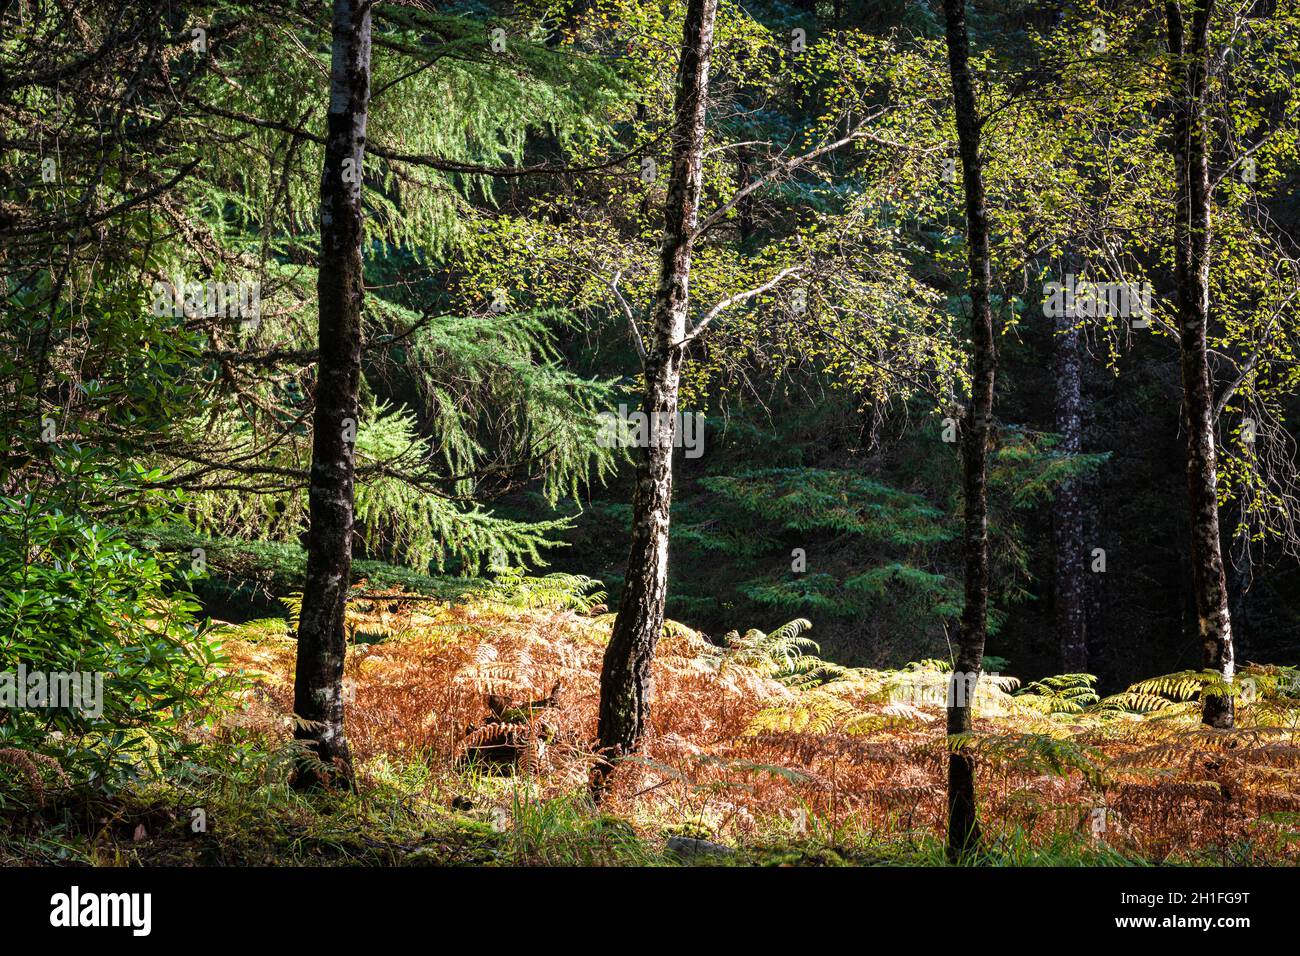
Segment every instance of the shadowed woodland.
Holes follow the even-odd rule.
[[[1300,7],[1291,0],[1058,0],[549,2],[12,0],[0,4],[0,406],[0,862],[9,865],[1279,865],[1293,862],[1300,839],[1300,467],[1300,201]]]

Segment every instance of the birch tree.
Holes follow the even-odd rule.
[[[309,499],[310,525],[307,541],[307,570],[299,623],[295,683],[295,735],[319,761],[303,767],[296,780],[303,786],[336,776],[352,781],[351,757],[344,731],[343,673],[346,645],[344,622],[347,593],[351,578],[356,434],[361,357],[361,320],[364,297],[362,265],[363,212],[361,183],[370,92],[371,0],[334,0],[330,88],[326,146],[321,182],[318,354]]]
[[[856,100],[851,76],[871,77],[855,48],[817,47],[815,71],[825,70],[833,109],[817,136],[806,136],[804,151],[751,141],[728,145],[726,134],[709,142],[705,122],[711,31],[699,18],[712,22],[716,9],[688,3],[682,53],[677,69],[670,126],[671,158],[663,230],[647,323],[642,323],[618,286],[629,270],[625,262],[586,269],[612,291],[641,361],[639,412],[653,425],[648,447],[637,447],[631,542],[624,587],[604,661],[597,746],[602,760],[593,779],[593,795],[601,797],[614,762],[636,750],[648,724],[652,692],[651,667],[661,631],[669,583],[669,539],[675,433],[683,361],[692,346],[708,353],[731,332],[720,319],[766,340],[782,337],[785,343],[823,357],[829,349],[855,381],[892,382],[900,392],[918,388],[913,382],[946,367],[939,344],[914,360],[873,349],[890,334],[908,338],[910,353],[935,318],[921,318],[928,294],[890,270],[892,236],[873,197],[858,197],[837,215],[816,216],[787,240],[766,236],[761,253],[738,256],[722,239],[704,248],[702,238],[728,232],[758,231],[755,201],[762,190],[789,182],[853,146],[872,146],[891,157],[923,158],[937,147],[902,141],[880,130],[892,107]],[[733,148],[748,150],[740,183],[734,183],[732,163],[715,164],[710,180],[704,157]],[[791,293],[784,308],[741,310],[746,303],[758,302],[797,282],[803,295]],[[687,292],[691,285],[709,290],[711,304],[692,308]],[[701,191],[718,191],[720,200],[706,215],[699,212]],[[728,58],[726,67],[744,72],[744,64]],[[761,170],[753,157],[766,152]],[[918,365],[913,376],[902,370],[907,365]]]
[[[1190,519],[1190,549],[1192,582],[1198,629],[1207,667],[1218,672],[1225,683],[1231,684],[1234,672],[1234,653],[1228,595],[1220,539],[1215,438],[1215,403],[1207,354],[1211,228],[1211,190],[1204,97],[1208,78],[1208,38],[1214,0],[1193,0],[1189,33],[1179,0],[1168,0],[1165,7],[1169,52],[1173,59],[1173,144],[1177,181],[1174,233],[1175,255],[1175,306],[1179,337],[1183,419],[1187,445],[1186,477]],[[1203,702],[1203,723],[1224,729],[1233,725],[1234,709],[1231,695],[1206,693]]]
[[[644,346],[642,411],[655,426],[647,446],[637,452],[632,530],[626,579],[602,668],[598,745],[604,757],[616,757],[634,749],[646,726],[651,688],[650,667],[663,624],[668,578],[668,538],[672,485],[672,451],[683,348],[686,340],[691,256],[698,215],[702,179],[706,104],[717,0],[690,0],[687,9],[675,97],[671,171],[665,207],[664,231],[650,340]],[[602,791],[610,764],[605,762],[597,771],[594,786],[597,796]]]
[[[1056,600],[1056,623],[1062,670],[1066,673],[1085,673],[1088,667],[1084,573],[1085,552],[1083,538],[1082,479],[1068,476],[1061,484],[1053,511]],[[1065,456],[1078,456],[1082,449],[1082,361],[1079,330],[1074,318],[1063,314],[1056,319],[1055,362],[1056,391],[1054,397],[1055,428],[1061,438],[1058,452]]]
[[[968,253],[971,353],[971,394],[962,425],[963,486],[964,599],[953,678],[954,686],[947,711],[947,732],[950,737],[971,733],[973,698],[982,665],[988,620],[988,588],[987,452],[990,436],[994,394],[995,352],[990,295],[991,273],[988,219],[985,201],[981,153],[981,129],[970,66],[965,0],[944,0],[946,38],[963,182]],[[980,834],[975,805],[974,758],[957,740],[950,748],[948,771],[948,852],[950,859],[960,858],[979,846]]]

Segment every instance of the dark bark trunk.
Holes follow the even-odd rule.
[[[672,445],[677,412],[682,343],[686,329],[691,254],[700,198],[706,101],[717,0],[689,0],[675,98],[671,177],[667,191],[664,232],[652,330],[645,360],[642,411],[654,425],[647,448],[638,449],[631,540],[625,582],[602,669],[597,747],[604,760],[593,778],[593,794],[599,799],[614,759],[634,751],[648,723],[653,653],[662,630],[668,578],[668,547],[672,477]]]
[[[1082,482],[1081,495],[1086,559],[1085,592],[1086,615],[1085,628],[1091,671],[1098,677],[1098,687],[1109,686],[1117,671],[1116,645],[1109,640],[1112,602],[1107,586],[1108,573],[1093,572],[1093,549],[1098,543],[1113,540],[1112,523],[1103,480],[1098,472],[1091,472]],[[1103,374],[1099,376],[1089,376],[1086,383],[1091,407],[1105,407],[1114,399],[1116,383],[1112,375]]]
[[[1170,51],[1175,60],[1174,153],[1177,177],[1176,217],[1174,226],[1176,301],[1180,339],[1183,423],[1187,434],[1187,486],[1190,514],[1192,590],[1206,667],[1216,671],[1229,683],[1234,675],[1234,650],[1219,525],[1213,395],[1207,356],[1211,222],[1210,211],[1211,192],[1204,102],[1208,69],[1208,28],[1214,0],[1204,0],[1193,8],[1190,37],[1186,34],[1179,0],[1167,0],[1166,11]],[[1203,704],[1203,723],[1225,729],[1233,725],[1234,709],[1231,697],[1207,694]]]
[[[304,764],[296,780],[303,787],[337,777],[351,784],[351,759],[344,731],[343,674],[346,647],[344,621],[347,590],[350,585],[354,512],[354,437],[358,419],[358,389],[360,374],[360,327],[363,304],[361,179],[370,84],[370,5],[362,0],[335,0],[329,111],[321,191],[321,245],[318,280],[319,352],[313,425],[313,453],[309,490],[310,528],[307,538],[307,570],[299,623],[295,685],[296,736],[321,762]]]
[[[972,729],[972,700],[982,664],[987,627],[988,584],[987,451],[991,431],[994,388],[995,351],[990,300],[991,273],[988,226],[980,152],[980,126],[970,70],[965,0],[944,0],[947,47],[964,184],[971,316],[972,380],[971,400],[964,419],[962,439],[964,519],[964,603],[955,666],[954,689],[969,688],[965,694],[953,693],[947,712],[948,735],[967,733]],[[948,772],[948,855],[956,860],[977,849],[980,841],[975,801],[974,760],[968,750],[959,747],[950,753]]]
[[[1087,673],[1089,664],[1086,635],[1085,580],[1085,558],[1080,478],[1071,478],[1061,483],[1054,509],[1056,623],[1063,673]],[[1061,437],[1060,450],[1065,455],[1079,455],[1082,447],[1082,420],[1081,357],[1077,319],[1063,314],[1056,319],[1055,406],[1055,429]]]
[[[1088,572],[1084,577],[1085,617],[1084,629],[1091,672],[1097,676],[1097,686],[1108,686],[1113,677],[1115,666],[1115,656],[1113,646],[1107,638],[1109,634],[1110,603],[1105,590],[1106,574],[1092,572],[1092,548],[1085,547],[1085,559]],[[1107,540],[1107,523],[1103,516],[1100,500],[1102,493],[1101,483],[1094,474],[1082,480],[1083,520],[1085,542],[1097,542]]]

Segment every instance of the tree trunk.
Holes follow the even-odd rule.
[[[370,83],[370,14],[367,0],[334,0],[332,58],[327,137],[321,183],[321,244],[318,280],[319,354],[315,399],[312,466],[309,489],[310,529],[307,539],[307,570],[299,623],[295,683],[296,736],[320,761],[304,765],[297,777],[298,786],[310,786],[338,777],[351,784],[351,759],[344,731],[343,672],[346,647],[344,625],[346,597],[350,582],[354,512],[354,442],[358,419],[358,389],[360,374],[360,327],[363,304],[361,184]]]
[[[613,760],[635,750],[648,721],[653,653],[662,630],[668,578],[668,548],[672,478],[672,449],[677,410],[682,341],[686,333],[690,263],[701,189],[706,99],[717,0],[689,0],[675,98],[671,172],[666,201],[665,224],[651,338],[646,350],[642,411],[653,426],[648,447],[638,449],[631,540],[625,582],[602,669],[597,746],[603,759],[593,778],[593,796],[601,797]]]
[[[1170,51],[1175,60],[1174,153],[1177,177],[1176,220],[1174,225],[1176,302],[1180,338],[1183,422],[1187,436],[1187,485],[1190,513],[1192,587],[1199,633],[1207,666],[1231,683],[1234,673],[1234,649],[1219,526],[1213,398],[1207,355],[1209,294],[1210,186],[1204,100],[1208,69],[1208,28],[1214,0],[1203,0],[1193,9],[1190,38],[1186,37],[1180,0],[1167,0],[1166,9]],[[1224,729],[1234,724],[1233,698],[1221,695],[1205,695],[1202,722]]]
[[[987,451],[991,430],[994,387],[995,351],[990,300],[991,273],[988,226],[980,153],[980,127],[969,64],[969,47],[964,0],[944,0],[947,47],[964,184],[971,314],[972,390],[962,432],[965,567],[964,574],[964,599],[953,685],[947,712],[948,735],[967,733],[972,729],[972,704],[982,664],[987,627],[988,584]],[[974,761],[969,751],[959,747],[950,753],[948,772],[948,858],[956,860],[977,849],[980,839],[975,803]]]
[[[1085,578],[1085,557],[1080,478],[1070,478],[1063,482],[1058,493],[1054,510],[1054,526],[1056,577],[1056,625],[1063,673],[1087,673],[1089,664],[1086,635]],[[1082,447],[1082,404],[1080,344],[1076,318],[1063,314],[1056,319],[1056,358],[1055,429],[1061,437],[1060,451],[1066,455],[1079,455]]]

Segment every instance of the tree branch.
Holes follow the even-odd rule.
[[[708,215],[696,228],[693,238],[697,239],[720,222],[744,199],[759,189],[783,175],[787,174],[816,159],[835,151],[852,142],[865,141],[897,149],[909,149],[906,145],[879,136],[864,129],[865,123],[858,126],[852,133],[803,154],[791,158],[775,166],[737,191],[728,201]],[[943,147],[919,148],[921,152],[926,152]]]
[[[673,343],[672,348],[684,347],[703,333],[708,326],[725,310],[771,290],[787,278],[802,272],[804,267],[798,266],[782,270],[766,282],[756,287],[728,297],[715,304],[679,342]]]

